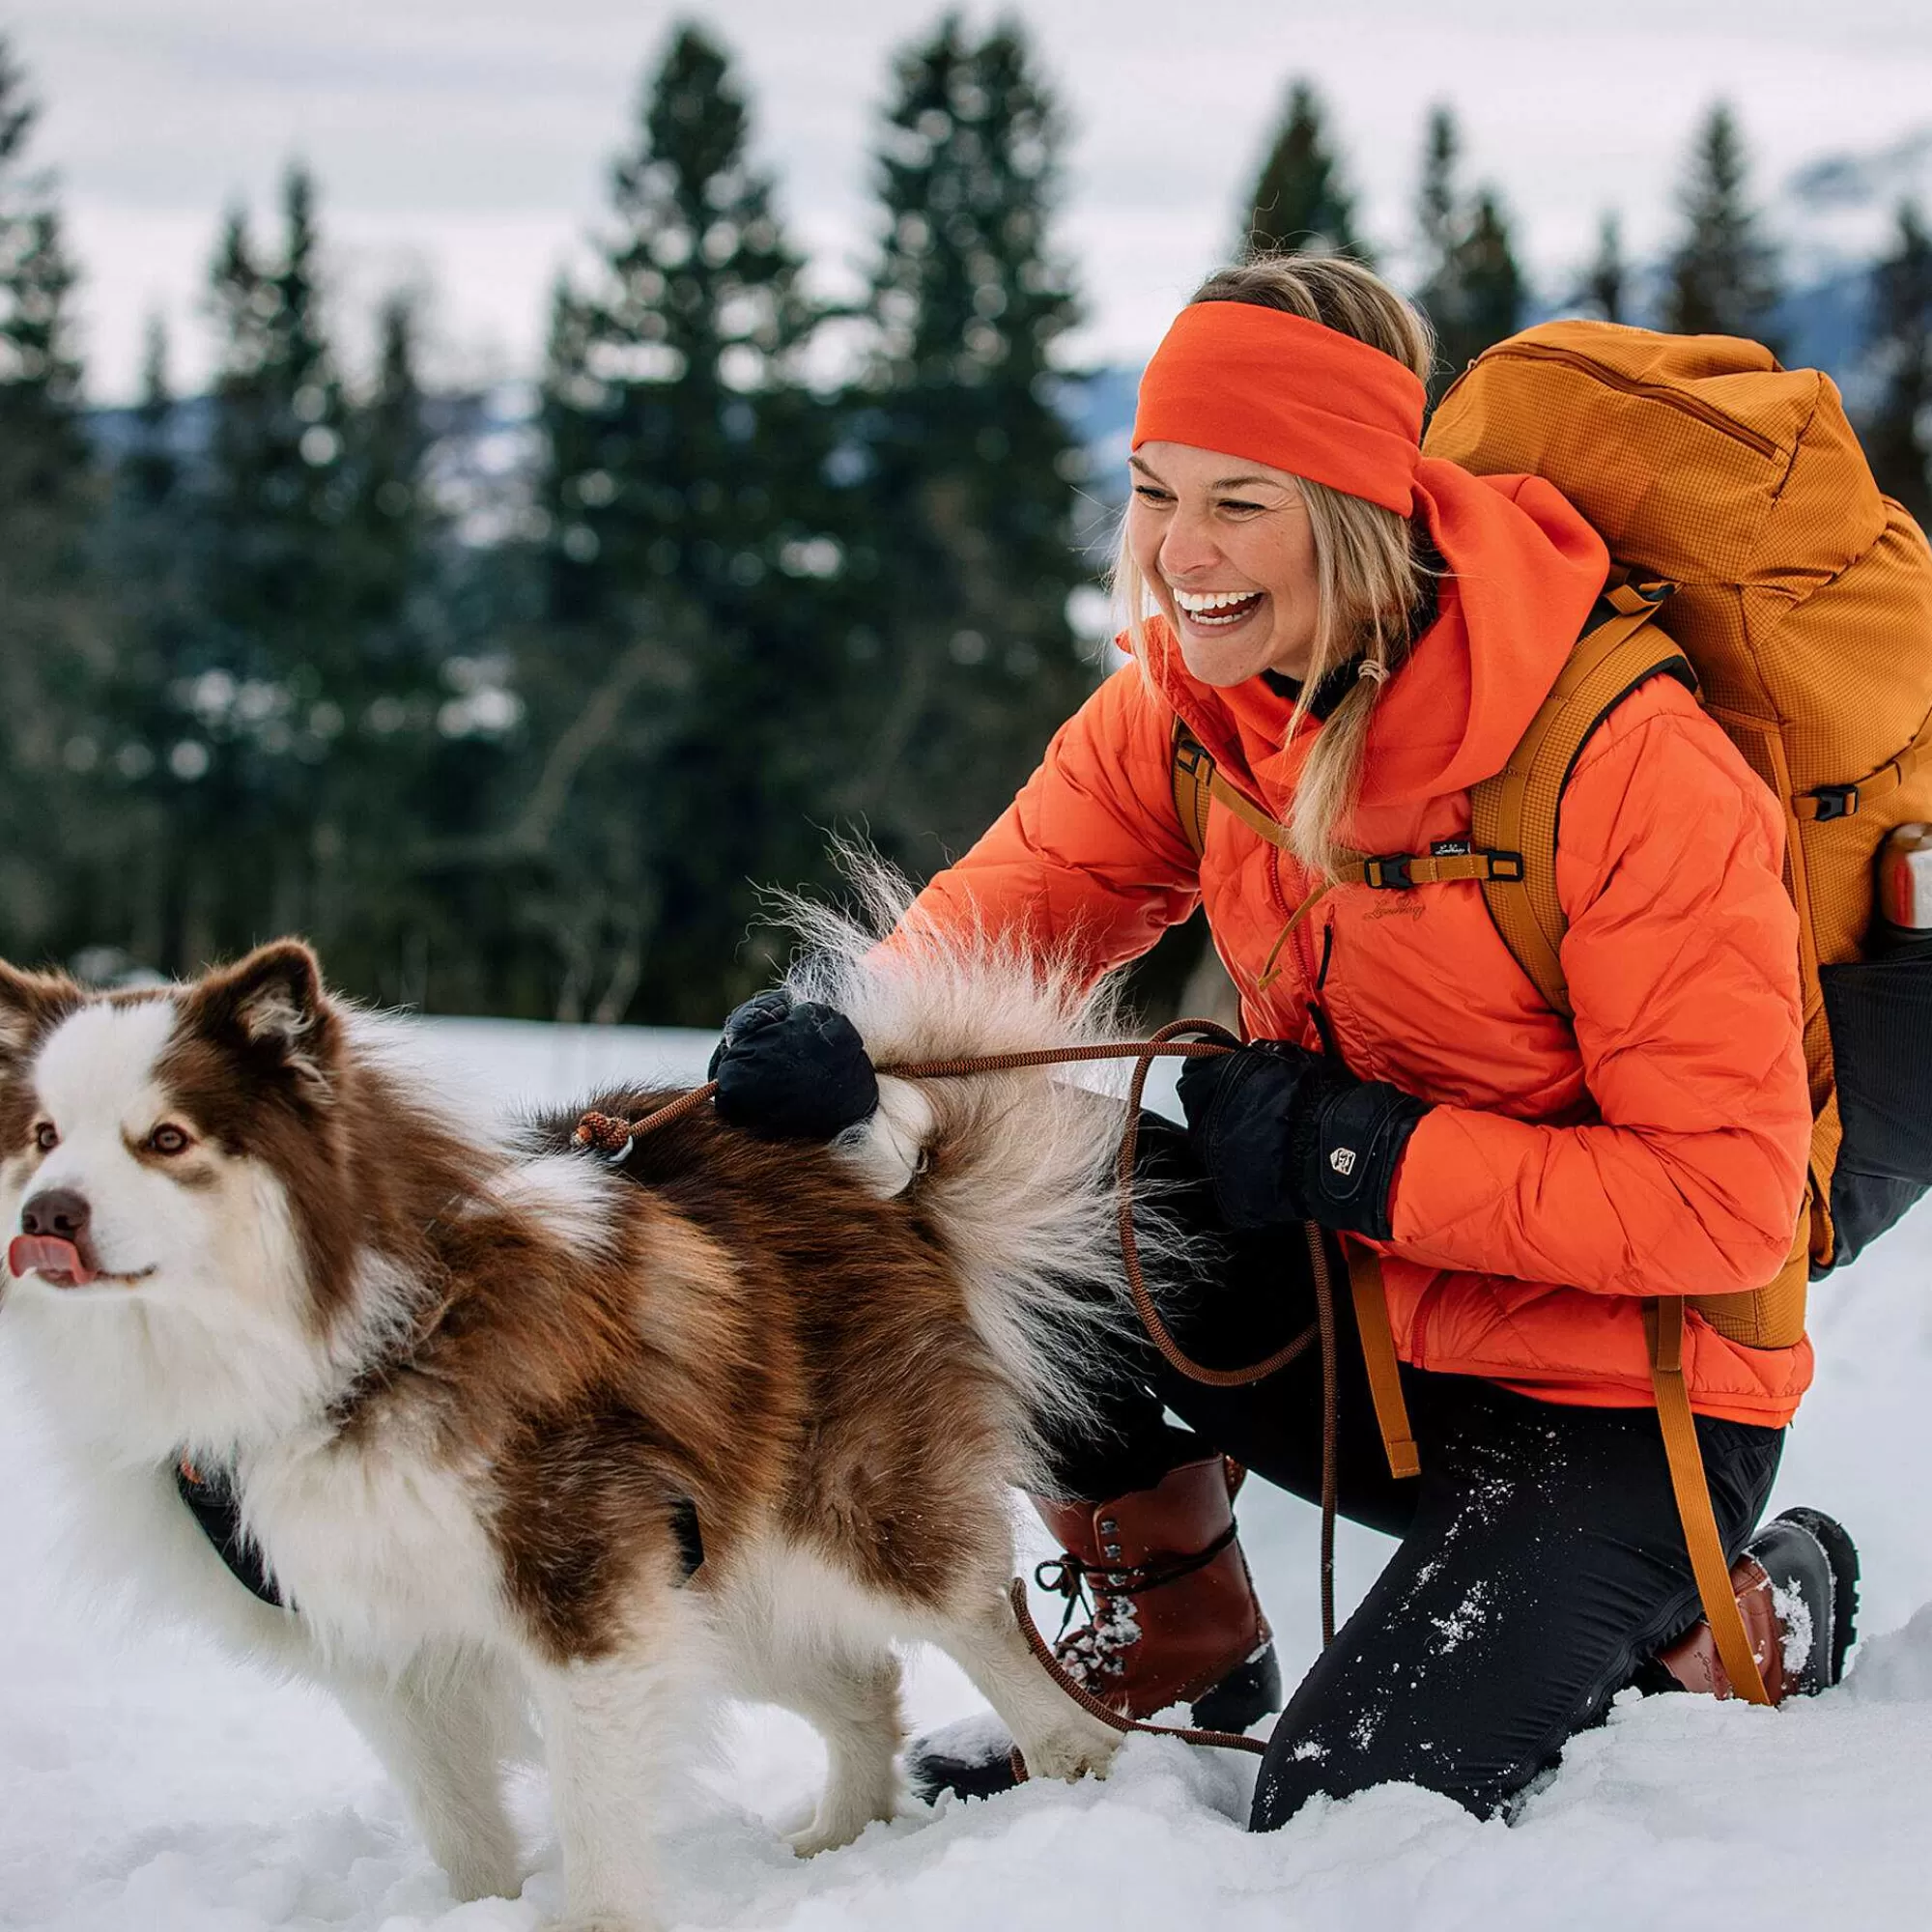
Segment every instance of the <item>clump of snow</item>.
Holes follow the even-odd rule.
[[[1814,1640],[1814,1622],[1809,1603],[1801,1592],[1773,1585],[1773,1604],[1781,1631],[1782,1662],[1787,1679],[1794,1679],[1804,1668],[1811,1656]]]
[[[1526,1801],[1515,1826],[1480,1822],[1414,1786],[1314,1804],[1278,1834],[1244,1833],[1254,1760],[1134,1737],[1105,1782],[1031,1784],[1000,1801],[911,1808],[843,1850],[800,1863],[777,1835],[814,1794],[823,1754],[800,1719],[761,1708],[732,1716],[720,1768],[694,1778],[663,1840],[673,1925],[831,1932],[985,1932],[1103,1913],[1112,1932],[1479,1929],[1483,1932],[1702,1932],[1709,1924],[1858,1924],[1877,1932],[1923,1924],[1922,1817],[1932,1754],[1932,1561],[1916,1444],[1932,1365],[1932,1216],[1920,1214],[1813,1297],[1821,1379],[1793,1433],[1773,1510],[1802,1500],[1839,1514],[1861,1546],[1866,1638],[1844,1689],[1773,1712],[1690,1696],[1626,1697]],[[517,1794],[530,1862],[521,1898],[456,1905],[369,1753],[327,1701],[235,1664],[188,1635],[88,1617],[48,1555],[63,1510],[14,1393],[0,1380],[0,1932],[534,1932],[562,1909],[557,1852],[537,1777]],[[432,1044],[505,1100],[563,1101],[611,1077],[700,1078],[709,1037],[467,1023],[431,1029]],[[1242,1495],[1243,1539],[1290,1679],[1315,1653],[1317,1512],[1252,1481]],[[923,1654],[910,1676],[910,1714],[923,1726],[976,1713],[979,1700],[950,1664]],[[1369,1584],[1389,1545],[1344,1524],[1338,1555],[1344,1607]],[[1053,1553],[1035,1525],[1025,1561]]]
[[[1143,1635],[1131,1598],[1121,1596],[1101,1596],[1092,1623],[1072,1630],[1060,1647],[1062,1662],[1069,1675],[1085,1685],[1121,1673],[1125,1667],[1123,1653]]]
[[[1489,1591],[1487,1580],[1480,1580],[1469,1589],[1455,1609],[1445,1616],[1432,1617],[1429,1621],[1440,1639],[1435,1648],[1443,1654],[1452,1652],[1482,1624]]]

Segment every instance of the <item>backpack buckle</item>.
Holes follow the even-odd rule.
[[[1520,882],[1527,876],[1523,856],[1520,853],[1492,849],[1483,855],[1489,862],[1489,879],[1506,882]]]
[[[1860,808],[1860,787],[1855,783],[1818,786],[1809,794],[1817,803],[1816,821],[1827,822],[1857,814]]]
[[[1399,853],[1367,860],[1364,864],[1364,882],[1374,890],[1411,890],[1415,883],[1409,870],[1415,859],[1413,854]]]

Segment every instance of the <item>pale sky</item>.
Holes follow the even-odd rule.
[[[383,287],[409,279],[430,288],[438,372],[449,379],[534,373],[550,283],[599,217],[607,160],[628,137],[641,80],[678,13],[696,14],[726,43],[750,91],[758,153],[780,175],[782,213],[827,292],[849,292],[872,228],[868,153],[891,47],[930,27],[940,9],[890,0],[724,0],[689,10],[608,0],[0,0],[0,19],[47,105],[35,154],[57,170],[85,282],[82,303],[93,393],[111,400],[131,392],[145,315],[166,314],[182,383],[204,371],[210,343],[198,298],[222,206],[240,196],[265,217],[283,165],[299,155],[317,171],[349,341]],[[1023,0],[1017,6],[1073,124],[1060,240],[1078,264],[1090,320],[1074,350],[1104,360],[1139,360],[1188,290],[1229,248],[1237,205],[1291,76],[1308,74],[1326,92],[1371,238],[1391,248],[1406,239],[1425,107],[1446,98],[1463,116],[1469,183],[1492,178],[1507,195],[1531,269],[1554,290],[1589,256],[1601,211],[1620,207],[1634,253],[1656,249],[1671,227],[1670,194],[1696,119],[1719,93],[1737,103],[1775,219],[1792,171],[1832,154],[1881,154],[1932,128],[1932,0],[1619,0],[1618,6],[1540,0]]]

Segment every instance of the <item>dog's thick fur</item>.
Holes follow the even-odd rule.
[[[794,1707],[825,1735],[829,1779],[799,1851],[838,1846],[895,1808],[900,1640],[930,1639],[956,1659],[1009,1727],[1037,1775],[1104,1770],[1117,1738],[1062,1693],[1032,1660],[1009,1611],[1009,1484],[1026,1479],[1036,1424],[1068,1398],[1060,1368],[1080,1323],[1114,1319],[1111,1160],[1121,1111],[1039,1073],[886,1086],[880,1115],[832,1148],[757,1142],[702,1114],[638,1141],[620,1169],[568,1144],[577,1112],[497,1134],[440,1112],[393,1051],[394,1027],[332,1000],[306,947],[285,940],[185,986],[108,995],[0,965],[0,1210],[15,1234],[23,1207],[59,1189],[85,1202],[85,1286],[0,1275],[0,1330],[73,1468],[78,1542],[135,1586],[155,1587],[235,1645],[330,1687],[384,1758],[458,1894],[515,1893],[521,1867],[498,1784],[534,1711],[550,1771],[572,1926],[637,1929],[654,1923],[653,1786],[696,1686]],[[879,1064],[1096,1039],[1112,1021],[1034,959],[903,936],[892,947],[822,914],[798,986],[849,1011]],[[233,1579],[178,1497],[173,1472],[183,1455],[237,1482],[247,1532],[292,1610],[264,1605]],[[680,1504],[695,1505],[704,1562],[688,1579],[674,1524]],[[624,1091],[588,1104],[633,1116],[658,1096]]]

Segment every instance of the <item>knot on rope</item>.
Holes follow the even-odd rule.
[[[632,1122],[594,1111],[584,1113],[571,1135],[573,1146],[593,1150],[619,1160],[627,1151],[633,1138]]]

